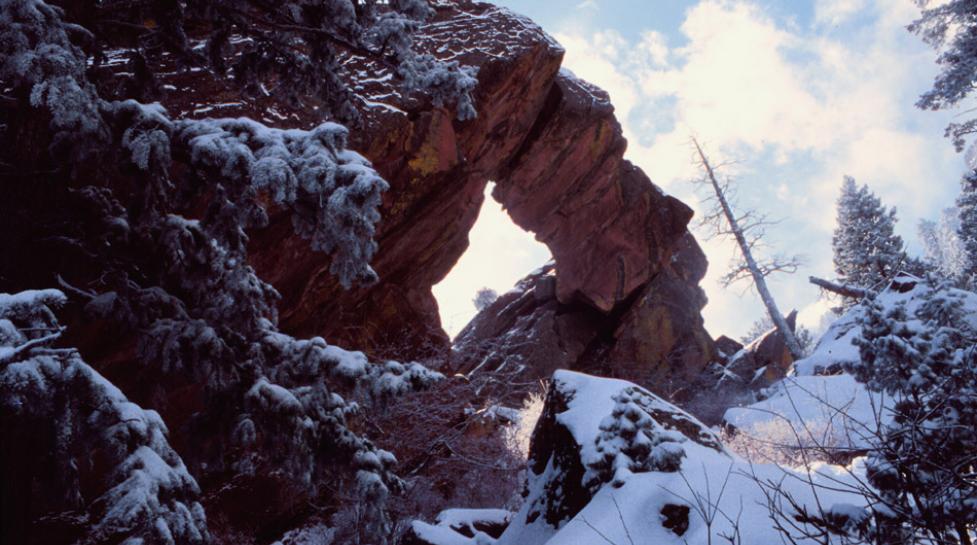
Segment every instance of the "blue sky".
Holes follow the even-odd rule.
[[[807,284],[807,275],[832,276],[830,241],[834,222],[834,203],[845,173],[870,186],[886,204],[898,208],[900,222],[897,228],[912,252],[919,251],[914,228],[921,218],[933,218],[953,201],[965,163],[943,136],[943,128],[959,112],[923,112],[912,106],[920,93],[927,90],[937,70],[934,51],[904,29],[918,13],[912,0],[735,1],[593,0],[507,0],[496,2],[532,18],[566,47],[565,67],[609,92],[629,141],[628,159],[642,167],[655,183],[697,209],[699,199],[688,180],[696,175],[688,142],[694,133],[716,161],[735,160],[740,205],[758,209],[784,221],[769,231],[770,251],[803,255],[807,262],[796,275],[775,277],[771,286],[782,310],[801,309],[803,322],[815,326],[831,303],[818,300],[818,291]],[[488,201],[471,236],[472,246],[455,269],[435,291],[448,332],[459,330],[474,312],[470,300],[478,286],[489,286],[501,292],[547,258],[547,250],[512,225],[496,203]],[[707,241],[697,232],[711,264],[703,284],[710,301],[703,314],[712,335],[741,335],[764,311],[748,284],[723,290],[718,283],[735,248],[727,241]]]

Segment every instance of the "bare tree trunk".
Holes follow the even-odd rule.
[[[785,340],[785,344],[795,360],[803,357],[803,351],[789,325],[777,306],[773,297],[766,284],[764,275],[760,270],[753,256],[745,236],[716,178],[712,167],[697,140],[692,138],[702,165],[705,170],[726,219],[742,253],[760,297],[772,321]]]
[[[809,276],[809,282],[823,289],[846,297],[858,299],[863,299],[870,293],[869,290],[848,285],[835,283],[818,277]]]

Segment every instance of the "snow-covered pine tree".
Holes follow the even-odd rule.
[[[942,69],[935,79],[932,88],[921,96],[915,105],[920,108],[930,110],[950,109],[972,94],[977,76],[977,64],[974,59],[977,48],[977,3],[972,0],[951,0],[945,1],[915,0],[922,10],[920,17],[910,25],[909,29],[939,51],[937,63]],[[947,126],[945,134],[950,138],[958,151],[963,150],[967,136],[977,132],[977,119],[969,119],[962,122],[953,122]]]
[[[0,447],[0,473],[4,482],[2,502],[5,543],[27,542],[31,533],[27,527],[33,513],[57,513],[57,522],[85,528],[86,543],[138,543],[167,545],[204,543],[208,537],[203,509],[197,499],[201,490],[167,440],[167,430],[158,413],[141,409],[86,363],[74,349],[51,347],[63,332],[52,311],[66,302],[64,294],[53,289],[0,295],[0,427],[4,435]],[[41,479],[40,494],[8,495],[13,491],[30,487],[34,478]],[[82,492],[81,482],[92,479],[93,474],[104,484]]]
[[[943,209],[938,221],[926,220],[921,220],[917,227],[918,234],[925,253],[924,262],[928,270],[944,280],[955,283],[961,282],[964,276],[964,268],[966,264],[966,257],[963,243],[959,235],[960,227],[960,210],[956,207]]]
[[[858,188],[853,177],[846,176],[843,181],[841,195],[837,203],[837,225],[832,239],[833,259],[836,272],[841,283],[868,289],[877,289],[894,275],[909,264],[903,248],[902,238],[894,233],[896,218],[896,209],[887,210],[865,184]]]
[[[289,481],[310,498],[351,493],[360,503],[360,528],[380,542],[386,526],[382,500],[401,483],[392,472],[395,459],[350,427],[358,406],[349,396],[368,403],[428,384],[439,376],[416,364],[370,363],[362,353],[343,350],[317,338],[299,340],[277,331],[276,291],[248,265],[247,230],[265,225],[269,203],[291,212],[295,232],[331,258],[331,270],[345,286],[375,278],[368,262],[377,248],[373,239],[381,193],[388,187],[366,159],[346,148],[348,129],[330,120],[355,118],[337,58],[343,53],[364,56],[401,76],[407,89],[422,93],[437,104],[454,104],[459,118],[472,117],[473,71],[413,53],[411,34],[432,11],[423,0],[283,2],[110,2],[67,1],[60,8],[39,0],[0,1],[0,208],[0,290],[11,292],[60,282],[70,297],[70,315],[82,313],[117,339],[134,339],[142,380],[150,390],[140,397],[162,411],[171,390],[199,384],[202,405],[180,429],[184,434],[206,433],[208,441],[182,441],[187,468],[199,478],[262,474]],[[184,67],[201,67],[246,89],[269,85],[315,103],[323,121],[311,129],[274,129],[249,119],[174,119],[159,105],[140,102],[155,95],[154,68],[164,56]],[[7,444],[22,417],[95,436],[112,432],[111,414],[88,418],[92,395],[124,403],[125,398],[72,356],[63,355],[59,365],[82,370],[40,379],[14,383],[15,393],[3,392],[0,443]],[[144,442],[176,471],[180,457],[164,449],[162,422],[150,413],[141,440],[120,438],[132,449]],[[30,498],[43,467],[15,465],[3,468],[24,478],[0,482],[3,497]],[[152,479],[167,479],[166,502],[194,492],[178,478],[155,474],[132,481],[149,500],[159,487]],[[23,454],[60,468],[77,465],[78,451],[31,449],[25,443]],[[72,395],[90,395],[88,400],[60,396],[61,412],[47,411],[44,401],[65,381],[84,374]],[[174,520],[170,533],[206,533],[198,508],[186,502],[194,526]],[[83,495],[69,479],[63,492],[80,499],[79,509],[93,513],[110,504]],[[84,542],[117,542],[93,519],[79,535]],[[127,53],[130,70],[117,74],[99,66],[109,54]],[[14,394],[40,402],[16,405]],[[5,520],[13,503],[2,502]],[[173,537],[181,544],[197,538]]]
[[[905,543],[931,540],[935,543],[970,544],[977,519],[977,481],[974,454],[977,450],[977,356],[975,332],[966,327],[962,315],[960,292],[943,285],[934,287],[925,295],[925,301],[911,316],[904,304],[888,309],[871,297],[867,302],[861,337],[855,340],[861,359],[846,368],[870,390],[884,393],[894,400],[891,422],[881,427],[873,441],[865,465],[875,506],[862,531],[869,542],[878,544]]]
[[[956,200],[959,218],[959,224],[957,233],[962,247],[963,255],[961,272],[964,284],[973,289],[977,280],[977,170],[964,175],[961,181],[961,190]]]

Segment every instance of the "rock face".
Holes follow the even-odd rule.
[[[716,362],[704,371],[698,382],[698,392],[687,404],[687,408],[705,422],[711,424],[719,424],[727,408],[757,401],[757,394],[786,376],[794,362],[784,338],[777,329],[773,328],[744,347],[732,339],[722,337],[716,341],[716,346],[721,348]],[[786,320],[791,329],[796,326],[797,310],[790,312]]]
[[[376,355],[402,358],[421,357],[446,349],[449,341],[441,326],[431,287],[444,278],[468,246],[468,234],[482,203],[485,185],[500,175],[535,126],[557,75],[564,51],[529,20],[493,5],[463,2],[439,8],[436,20],[425,27],[419,40],[420,49],[479,68],[479,85],[476,92],[478,115],[473,121],[458,122],[451,111],[402,95],[389,80],[386,68],[374,67],[354,74],[354,87],[363,99],[364,127],[353,131],[351,146],[369,158],[391,186],[385,197],[377,240],[380,248],[372,264],[381,281],[374,285],[344,291],[328,272],[328,259],[308,251],[303,242],[290,236],[291,227],[284,217],[254,238],[255,264],[260,274],[282,292],[281,319],[283,328],[297,335],[321,335],[337,344],[356,347]]]
[[[755,340],[738,352],[730,356],[724,366],[728,373],[733,373],[747,383],[764,383],[768,385],[785,377],[794,360],[787,346],[784,338],[777,329],[773,328]],[[795,328],[797,313],[796,309],[788,315],[786,319],[788,327]]]
[[[387,68],[350,57],[346,65],[362,106],[363,126],[351,131],[351,147],[368,157],[389,182],[377,238],[379,249],[372,263],[380,282],[345,291],[329,273],[328,257],[312,251],[293,231],[288,216],[272,213],[269,227],[252,234],[250,252],[256,271],[283,295],[279,307],[281,329],[297,336],[319,335],[336,344],[365,351],[373,356],[412,359],[445,353],[450,343],[441,326],[431,287],[445,277],[468,246],[468,233],[480,209],[486,183],[496,181],[494,197],[503,204],[516,224],[530,231],[550,248],[556,262],[546,275],[545,298],[531,274],[521,285],[534,292],[533,303],[502,311],[497,303],[464,338],[467,348],[495,346],[532,368],[531,377],[545,377],[557,366],[627,376],[662,391],[698,372],[713,355],[712,341],[703,328],[699,311],[706,301],[697,284],[705,272],[705,258],[686,228],[692,210],[654,186],[642,171],[623,159],[626,143],[606,93],[559,68],[564,50],[534,23],[501,7],[461,1],[438,3],[436,19],[424,27],[418,40],[420,50],[479,68],[475,119],[461,123],[450,110],[401,94]],[[188,115],[250,115],[281,126],[311,124],[306,109],[290,107],[267,97],[245,98],[225,89],[211,92],[221,103],[165,103],[173,113]],[[451,362],[459,371],[471,371],[477,360],[464,356]],[[545,338],[547,345],[522,349],[530,338]]]
[[[493,196],[503,203],[516,223],[532,232],[551,249],[555,262],[528,276],[483,312],[457,338],[451,367],[466,374],[490,360],[491,369],[524,367],[528,379],[543,378],[559,367],[631,379],[680,400],[686,396],[682,391],[713,356],[714,350],[699,313],[706,300],[698,285],[705,273],[707,261],[686,227],[692,210],[655,187],[643,172],[622,158],[626,144],[606,93],[561,70],[535,127],[499,182]]]
[[[452,355],[452,370],[463,373],[488,372],[515,374],[528,381],[547,377],[557,369],[569,369],[632,380],[676,401],[683,402],[690,399],[689,385],[694,383],[714,356],[713,343],[704,329],[699,312],[706,300],[697,284],[705,271],[705,261],[695,240],[686,233],[679,241],[675,252],[652,279],[607,313],[578,300],[564,303],[559,300],[557,265],[551,263],[530,274],[478,315],[457,337]]]

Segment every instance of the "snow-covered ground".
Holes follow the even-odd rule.
[[[843,371],[844,365],[859,360],[859,351],[852,341],[861,335],[860,321],[866,312],[862,305],[855,305],[829,327],[810,356],[796,362],[790,375],[771,386],[765,393],[765,399],[749,406],[732,408],[725,413],[724,421],[741,433],[756,437],[768,436],[773,432],[780,437],[796,435],[805,445],[820,444],[839,449],[865,447],[878,429],[890,419],[889,409],[892,400],[882,393],[871,392]],[[877,295],[877,299],[887,311],[904,303],[910,329],[919,327],[919,320],[914,317],[933,288],[913,277],[899,276],[890,287]],[[950,288],[953,294],[962,298],[966,329],[977,330],[977,294]]]
[[[547,400],[550,420],[547,437],[560,437],[561,430],[572,439],[572,445],[542,445],[537,448],[550,452],[541,471],[530,471],[525,501],[498,540],[478,531],[471,538],[451,530],[448,520],[467,522],[485,516],[482,512],[459,510],[443,513],[435,524],[415,523],[415,533],[436,545],[573,545],[597,543],[675,545],[721,543],[724,535],[739,535],[743,544],[780,543],[780,534],[772,522],[769,502],[785,502],[785,493],[801,505],[843,513],[866,503],[856,488],[861,475],[858,464],[846,467],[818,464],[797,471],[772,464],[754,464],[723,447],[717,435],[693,417],[632,383],[558,370],[552,379],[556,395]],[[560,521],[549,517],[583,498],[583,507]],[[602,461],[609,460],[611,472],[602,472]],[[500,519],[503,514],[491,511],[489,518]],[[670,466],[673,455],[679,465]]]
[[[765,390],[763,401],[727,410],[724,421],[736,432],[725,445],[716,430],[707,427],[687,413],[632,383],[557,370],[533,440],[525,500],[497,539],[483,532],[468,532],[468,537],[452,530],[443,520],[477,519],[485,513],[455,511],[434,525],[418,523],[428,543],[439,545],[569,545],[592,544],[629,545],[701,545],[723,543],[767,545],[773,543],[835,543],[836,537],[812,537],[817,533],[798,513],[830,518],[837,528],[851,527],[868,515],[863,451],[890,417],[891,399],[869,391],[844,370],[846,363],[856,362],[860,354],[853,340],[861,335],[860,322],[866,310],[857,304],[830,326],[810,357],[798,361],[787,377]],[[903,304],[911,330],[921,325],[915,315],[933,288],[918,279],[902,276],[876,298],[887,311]],[[977,295],[952,289],[963,300],[964,329],[977,330]],[[770,463],[753,453],[774,452],[766,446],[790,449],[823,446],[830,450],[795,456],[770,456]],[[823,461],[825,455],[847,465],[836,465]],[[752,449],[740,449],[745,440]]]

